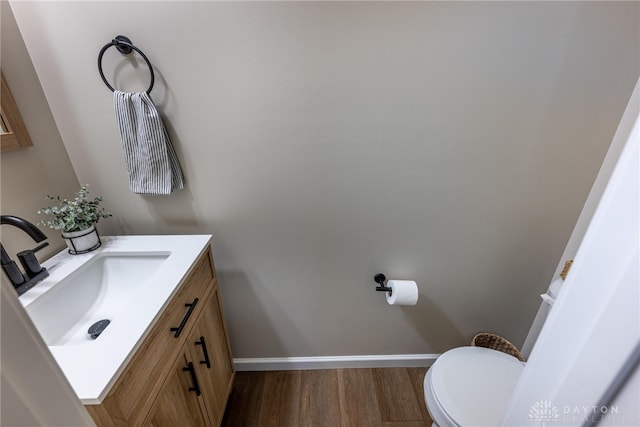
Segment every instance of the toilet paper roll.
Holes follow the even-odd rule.
[[[415,281],[403,280],[388,280],[386,286],[391,287],[391,292],[386,295],[387,302],[391,305],[416,305],[418,298],[418,288]]]

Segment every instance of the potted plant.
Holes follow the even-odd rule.
[[[75,254],[84,253],[98,248],[102,244],[95,226],[100,219],[113,216],[98,206],[103,198],[97,197],[90,201],[88,197],[88,185],[84,185],[77,193],[74,199],[63,199],[59,196],[54,197],[47,194],[46,198],[57,203],[39,210],[38,214],[49,215],[49,218],[39,222],[40,225],[44,225],[50,228],[62,231],[62,236],[66,241],[70,253]]]

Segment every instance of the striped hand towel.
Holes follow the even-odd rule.
[[[175,152],[158,112],[147,92],[128,93],[115,90],[113,99],[116,117],[120,132],[126,166],[129,176],[129,185],[132,192],[140,194],[167,195],[173,191],[184,187],[182,170]]]

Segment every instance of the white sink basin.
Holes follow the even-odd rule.
[[[100,404],[143,341],[197,259],[211,242],[212,235],[158,235],[154,236],[102,236],[102,246],[96,250],[85,254],[73,255],[64,250],[43,263],[51,275],[18,298],[77,395],[84,404]],[[97,338],[92,339],[88,332],[90,326],[105,318],[111,322]]]
[[[87,331],[95,322],[105,319],[112,321],[119,315],[126,303],[132,299],[138,299],[144,304],[144,293],[153,291],[152,275],[169,256],[170,252],[144,253],[134,252],[106,253],[99,254],[61,281],[52,289],[25,308],[48,346],[91,344],[93,340]]]

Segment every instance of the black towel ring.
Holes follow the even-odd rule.
[[[102,47],[99,53],[97,62],[100,76],[107,87],[114,93],[115,90],[109,83],[105,77],[102,68],[102,57],[106,50],[112,46],[115,46],[117,50],[123,54],[129,54],[134,50],[142,56],[149,68],[151,78],[149,88],[145,91],[148,95],[151,91],[154,84],[154,74],[152,66],[149,60],[141,50],[132,44],[131,40],[125,36],[118,35],[109,43]]]

